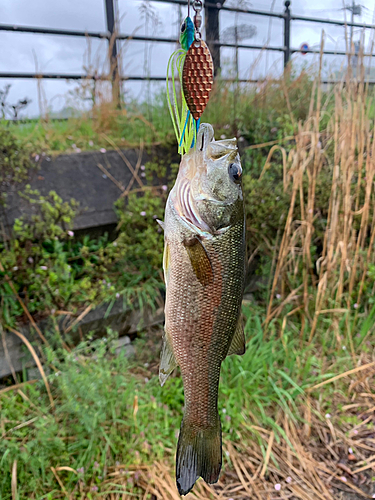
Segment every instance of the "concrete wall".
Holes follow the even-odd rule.
[[[8,191],[7,205],[0,208],[0,232],[9,234],[16,218],[22,215],[31,215],[36,208],[19,196],[18,192],[22,190],[25,184],[29,183],[32,189],[38,189],[41,195],[46,195],[53,189],[65,202],[73,198],[80,203],[79,213],[74,222],[74,231],[90,232],[116,224],[117,219],[113,206],[115,201],[120,197],[122,190],[97,165],[102,165],[120,185],[126,188],[132,178],[132,174],[123,157],[135,168],[139,157],[139,150],[124,150],[121,155],[117,151],[97,152],[87,152],[75,154],[61,155],[55,158],[44,157],[38,170],[32,171],[28,182],[12,186]],[[97,336],[104,335],[108,326],[122,335],[136,332],[139,327],[145,327],[163,322],[163,310],[138,312],[125,309],[121,299],[115,303],[108,317],[103,319],[108,305],[104,305],[90,312],[80,325],[83,335],[91,331]],[[14,370],[19,372],[23,367],[33,365],[32,359],[19,338],[7,331],[5,342]],[[3,343],[0,338],[0,378],[10,375],[11,369],[5,355]],[[163,155],[168,156],[168,151],[153,149],[142,153],[141,165]],[[30,331],[28,325],[19,329],[31,340],[37,338],[36,332]],[[39,325],[42,331],[51,326],[47,319]],[[135,179],[133,189],[140,188]],[[171,161],[179,161],[178,157],[172,157]]]
[[[162,323],[164,320],[164,313],[163,308],[159,308],[153,311],[146,307],[142,312],[135,310],[131,310],[123,306],[123,302],[120,298],[113,306],[109,315],[105,314],[108,308],[108,304],[104,304],[89,312],[71,333],[71,337],[77,344],[79,341],[79,335],[76,328],[80,327],[83,338],[85,339],[90,332],[95,338],[105,336],[107,327],[118,332],[120,336],[135,336],[137,331]],[[10,364],[15,372],[17,372],[34,367],[35,363],[27,348],[19,337],[10,332],[4,332],[3,340],[0,333],[0,379],[11,375],[12,371]],[[19,327],[20,332],[30,341],[39,340],[38,334],[28,325]],[[76,317],[66,316],[59,316],[58,322],[62,335]],[[48,318],[37,323],[42,333],[48,330],[53,331],[53,325],[49,318]],[[7,356],[4,347],[7,349]]]
[[[80,203],[80,212],[75,220],[74,229],[78,230],[103,226],[116,223],[116,215],[113,209],[113,204],[121,194],[121,189],[98,167],[99,163],[121,184],[126,188],[132,177],[130,170],[117,151],[109,151],[105,153],[95,152],[88,152],[58,156],[54,159],[45,156],[41,163],[40,169],[31,172],[29,182],[33,189],[38,189],[43,196],[54,190],[65,202],[73,198]],[[6,207],[0,207],[0,221],[7,229],[11,228],[15,219],[24,214],[29,214],[36,209],[18,195],[24,184],[11,186],[9,190]],[[139,155],[139,151],[134,149],[122,152],[130,163],[135,168]],[[145,163],[158,153],[154,151],[142,153],[141,165]],[[138,181],[134,181],[133,188],[139,188]]]

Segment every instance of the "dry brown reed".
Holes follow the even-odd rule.
[[[13,463],[12,470],[11,491],[12,489],[12,500],[17,500],[18,497],[17,492],[17,463],[16,459]]]
[[[318,402],[305,401],[305,407],[310,410],[305,413],[306,423],[296,423],[280,411],[277,419],[284,432],[283,436],[276,437],[273,431],[254,425],[241,429],[243,444],[224,440],[225,464],[218,483],[211,486],[199,480],[191,493],[186,496],[187,500],[243,500],[248,499],[267,500],[280,499],[303,500],[347,500],[357,498],[374,498],[370,477],[375,469],[375,450],[367,424],[372,418],[374,396],[371,381],[372,373],[367,359],[361,359],[366,369],[362,381],[353,378],[347,397],[337,394],[333,401],[336,415],[321,415]],[[173,469],[173,459],[151,465],[121,464],[109,468],[107,478],[101,487],[101,497],[110,500],[130,499],[135,497],[141,499],[178,500]],[[363,415],[371,415],[355,426],[349,423],[351,415],[356,415],[360,406]],[[336,425],[337,419],[345,415],[346,419]],[[355,372],[347,372],[348,377]]]
[[[19,337],[26,346],[33,358],[35,363],[37,366],[46,388],[51,406],[52,410],[55,410],[55,405],[50,388],[50,386],[45,373],[42,363],[37,355],[35,350],[29,341],[24,335],[13,328],[7,325],[7,329],[12,332],[18,337]]]
[[[323,106],[321,77],[322,59],[321,54],[318,76],[312,90],[308,119],[295,125],[294,145],[287,156],[281,146],[272,146],[283,151],[284,190],[290,193],[290,204],[280,245],[276,250],[276,267],[273,279],[267,313],[266,326],[274,318],[283,314],[285,320],[285,305],[293,304],[292,310],[301,317],[301,335],[307,321],[310,329],[309,340],[313,338],[323,314],[331,318],[331,329],[340,344],[340,336],[338,332],[339,321],[346,315],[348,331],[353,334],[357,313],[356,309],[360,305],[369,266],[374,263],[375,213],[375,201],[374,186],[375,165],[374,160],[375,148],[371,93],[365,78],[364,64],[360,55],[355,78],[349,65],[346,77],[326,93]],[[322,246],[317,255],[312,255],[317,226],[323,222],[315,202],[321,179],[330,179],[330,194]],[[273,304],[276,291],[282,295],[281,305]],[[350,325],[348,311],[352,311],[355,319]],[[268,168],[273,150],[271,149],[264,171]],[[285,85],[284,92],[287,101],[288,93]],[[288,105],[291,115],[293,106]]]

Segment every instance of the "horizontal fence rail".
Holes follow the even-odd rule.
[[[303,21],[304,22],[309,22],[334,25],[343,26],[362,28],[369,29],[374,29],[375,25],[371,24],[361,23],[357,23],[348,21],[332,20],[320,18],[313,18],[302,16],[295,16],[291,15],[291,20]]]
[[[111,77],[107,75],[99,75],[101,76],[89,75],[68,74],[64,75],[47,73],[40,74],[26,73],[0,73],[0,78],[23,79],[37,79],[39,78],[61,80],[80,80],[107,81],[111,81]],[[278,79],[266,78],[261,79],[231,78],[219,78],[220,82],[257,84],[277,82],[279,81]],[[127,77],[127,76],[120,77],[120,81],[139,81],[143,82],[145,81],[166,82],[166,76],[140,76],[135,75]],[[344,85],[347,83],[343,80],[322,80],[320,83],[330,85],[341,83]],[[370,80],[365,82],[367,84],[374,85],[375,81]],[[168,79],[172,82],[172,77]]]
[[[104,80],[111,80],[111,77],[107,75],[98,75],[100,76],[93,75],[77,74],[43,73],[25,73],[4,72],[0,72],[0,78],[19,79],[36,79],[69,80]]]
[[[53,35],[57,35],[79,37],[89,37],[94,38],[109,39],[111,35],[109,32],[96,32],[86,31],[72,30],[58,29],[37,27],[25,26],[20,26],[5,24],[0,24],[0,31],[6,31],[24,33],[44,34]]]

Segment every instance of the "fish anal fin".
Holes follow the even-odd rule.
[[[183,243],[185,247],[191,262],[193,270],[197,278],[202,285],[205,286],[213,282],[214,276],[212,265],[209,257],[205,248],[203,244],[198,237],[194,236],[193,238],[185,239]]]
[[[173,353],[172,347],[168,338],[167,332],[165,332],[163,340],[163,345],[161,354],[161,358],[159,372],[159,378],[160,384],[162,387],[169,376],[178,365],[177,364],[175,357]]]
[[[242,316],[240,315],[236,328],[235,332],[230,345],[228,352],[228,356],[233,354],[242,355],[245,353],[245,341],[244,328],[243,323]]]

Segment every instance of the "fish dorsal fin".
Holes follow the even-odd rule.
[[[244,328],[242,319],[242,315],[240,315],[236,328],[234,335],[232,339],[231,344],[228,351],[228,356],[233,354],[242,355],[245,353],[245,341]]]
[[[156,221],[160,226],[164,231],[165,229],[165,222],[158,219],[156,219]]]
[[[166,329],[163,339],[163,344],[159,372],[159,378],[160,384],[162,387],[169,376],[178,365],[177,364],[168,335]]]
[[[203,244],[197,236],[187,239],[185,239],[183,243],[185,247],[191,262],[193,270],[197,278],[204,287],[213,282],[214,275],[212,265],[209,257],[205,248]]]

